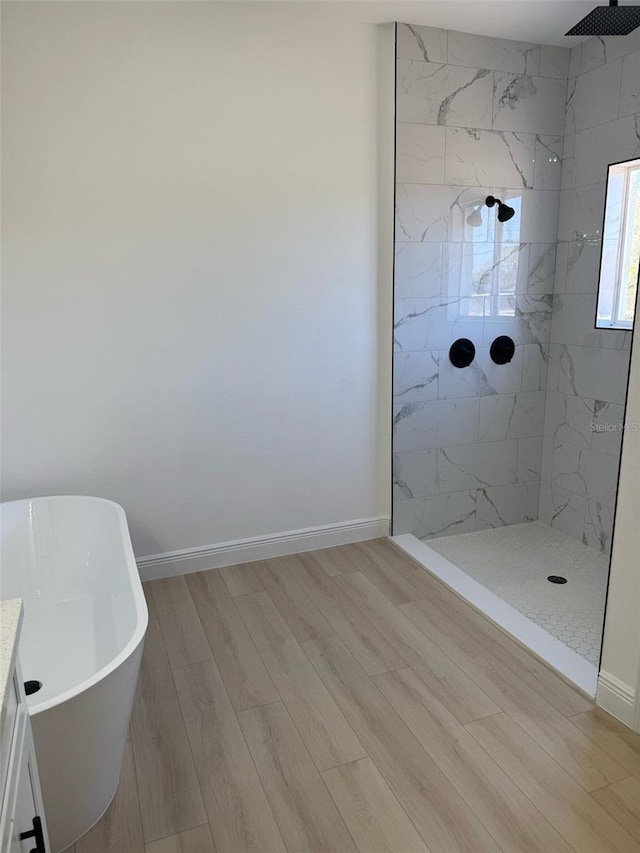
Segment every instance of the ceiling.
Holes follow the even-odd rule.
[[[585,40],[584,38],[567,37],[563,34],[598,5],[608,5],[608,0],[208,0],[208,2],[230,3],[249,6],[254,3],[280,5],[293,5],[314,9],[317,14],[325,14],[330,7],[333,17],[375,23],[399,22],[424,25],[534,43],[571,47]],[[640,5],[640,0],[620,0],[620,5]]]
[[[372,5],[392,7],[396,20],[517,40],[570,47],[585,39],[564,37],[565,33],[597,5],[607,5],[607,0],[536,0],[389,0],[385,3],[376,3]]]
[[[330,7],[333,16],[377,23],[399,21],[529,42],[572,47],[585,39],[564,37],[564,33],[598,5],[606,4],[609,0],[319,0],[287,0],[291,4],[315,8],[321,14]],[[245,5],[249,0],[221,0]],[[623,0],[620,5],[637,5]]]

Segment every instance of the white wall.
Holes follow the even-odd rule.
[[[389,380],[377,370],[389,357],[391,283],[388,259],[379,253],[379,231],[387,234],[390,206],[381,225],[377,211],[393,179],[388,139],[377,142],[380,34],[373,25],[337,20],[329,10],[257,3],[2,3],[3,141],[3,500],[50,493],[87,493],[113,498],[126,508],[138,556],[389,513]],[[391,29],[381,41],[392,76]]]
[[[598,698],[599,703],[626,723],[640,731],[640,534],[639,530],[640,510],[640,443],[637,432],[629,431],[624,435],[607,607]],[[640,344],[637,339],[637,324],[632,355],[626,415],[626,423],[630,426],[640,423]]]

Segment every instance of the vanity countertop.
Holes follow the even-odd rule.
[[[0,726],[4,721],[8,682],[15,662],[18,644],[19,633],[22,619],[22,599],[17,598],[0,601]]]

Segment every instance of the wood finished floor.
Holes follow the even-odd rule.
[[[385,539],[144,584],[151,616],[119,790],[104,818],[70,850],[74,853],[244,853],[301,853],[312,850],[327,853],[610,853],[640,851],[640,738],[600,710]]]

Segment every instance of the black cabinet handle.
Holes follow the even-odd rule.
[[[39,816],[35,816],[33,819],[33,829],[20,834],[20,840],[26,840],[33,837],[36,845],[29,853],[47,853],[45,846],[41,820]]]

